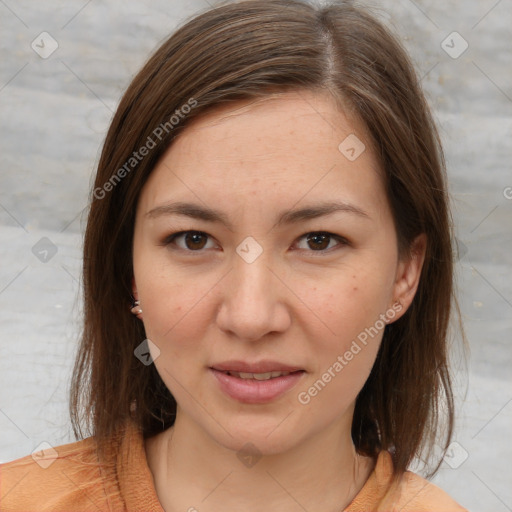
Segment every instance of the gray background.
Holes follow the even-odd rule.
[[[2,123],[0,181],[0,462],[30,454],[43,440],[54,446],[73,441],[67,414],[67,395],[81,312],[80,295],[81,244],[91,180],[108,124],[124,89],[152,51],[182,20],[208,7],[206,0],[180,2],[176,0],[108,2],[104,0],[44,1],[0,0],[0,107]],[[512,509],[511,432],[512,422],[511,350],[512,316],[511,251],[512,203],[511,140],[512,130],[512,0],[386,1],[369,3],[398,34],[414,60],[438,122],[445,147],[460,255],[457,268],[460,301],[470,349],[467,361],[456,344],[453,356],[458,407],[455,443],[434,481],[470,510],[501,512]],[[30,47],[33,40],[42,52],[41,33],[46,30],[59,46],[49,58],[42,58]],[[468,49],[454,59],[467,41]],[[44,39],[46,52],[52,41]]]

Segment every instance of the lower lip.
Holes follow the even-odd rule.
[[[222,391],[232,398],[241,402],[254,404],[265,403],[274,400],[296,385],[305,373],[304,371],[299,371],[291,373],[289,375],[277,377],[266,380],[259,381],[255,379],[244,379],[210,368],[210,370],[216,378],[220,385]]]

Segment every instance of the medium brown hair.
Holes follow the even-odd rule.
[[[84,242],[83,285],[85,306],[83,330],[70,392],[71,419],[76,438],[83,437],[84,425],[97,437],[101,454],[118,429],[132,416],[147,438],[173,425],[177,404],[153,365],[144,366],[133,352],[145,337],[143,324],[129,313],[131,292],[133,228],[138,197],[153,168],[175,138],[191,120],[212,109],[236,101],[262,98],[276,92],[309,90],[333,95],[341,108],[349,109],[363,121],[369,133],[371,147],[380,163],[397,233],[400,255],[406,256],[416,235],[427,234],[427,249],[419,286],[413,302],[403,317],[385,328],[381,346],[369,378],[357,398],[352,428],[352,439],[358,452],[374,457],[384,448],[393,454],[395,476],[400,475],[424,448],[432,448],[437,430],[443,422],[445,435],[440,445],[446,449],[453,431],[453,401],[447,361],[447,332],[453,301],[451,227],[443,153],[436,129],[410,60],[396,38],[367,10],[342,1],[318,8],[299,0],[251,0],[219,6],[190,19],[159,47],[125,91],[108,131],[97,170]],[[440,412],[442,404],[447,417],[441,422]],[[151,148],[141,157],[141,147]]]

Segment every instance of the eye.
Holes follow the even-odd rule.
[[[199,231],[190,230],[188,231],[182,231],[174,233],[166,237],[162,245],[166,246],[175,245],[180,249],[189,252],[200,252],[204,249],[214,248],[207,245],[211,237],[207,233]],[[310,232],[301,236],[299,240],[305,239],[306,247],[300,247],[300,243],[297,244],[298,248],[310,252],[326,252],[335,247],[348,245],[349,243],[344,237],[327,232]]]
[[[338,235],[333,234],[328,232],[311,232],[306,234],[299,238],[299,240],[305,239],[307,246],[306,248],[300,246],[299,249],[305,249],[309,248],[313,250],[308,252],[326,252],[336,246],[336,245],[341,246],[348,245],[348,241],[344,238]],[[333,246],[332,243],[334,241],[339,242]]]
[[[164,240],[163,245],[169,245],[173,244],[178,246],[179,249],[191,252],[198,252],[206,248],[212,248],[207,246],[209,235],[203,232],[197,231],[182,231],[170,235]],[[181,239],[181,243],[177,242]]]

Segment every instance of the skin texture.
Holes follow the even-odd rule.
[[[260,100],[221,108],[193,121],[166,152],[142,189],[137,208],[133,247],[134,267],[133,293],[140,301],[147,337],[161,350],[154,364],[179,405],[174,427],[146,441],[146,449],[157,492],[165,510],[233,510],[250,505],[250,510],[299,510],[298,502],[309,511],[342,510],[360,490],[374,465],[370,459],[356,455],[350,433],[355,399],[367,378],[378,351],[382,329],[306,404],[300,403],[298,393],[309,389],[349,348],[360,333],[373,325],[399,300],[404,307],[394,314],[393,322],[408,309],[416,290],[424,255],[425,237],[417,238],[411,258],[400,260],[397,250],[397,238],[378,163],[368,143],[359,157],[350,162],[337,147],[350,133],[365,141],[365,127],[356,119],[345,117],[326,93],[288,92]],[[254,362],[271,359],[306,370],[295,387],[270,403],[245,405],[223,394],[208,368],[216,363],[233,359]],[[231,226],[175,215],[147,216],[152,209],[173,201],[184,201],[223,211]],[[366,216],[344,211],[280,226],[275,223],[281,211],[341,200],[364,211]],[[250,264],[235,249],[249,236],[256,240],[263,252]],[[262,457],[249,468],[236,454],[249,441]],[[182,236],[165,246],[165,239],[177,231],[201,231],[208,235],[195,242]],[[334,236],[321,243],[304,235],[326,231],[347,240],[345,244]]]

